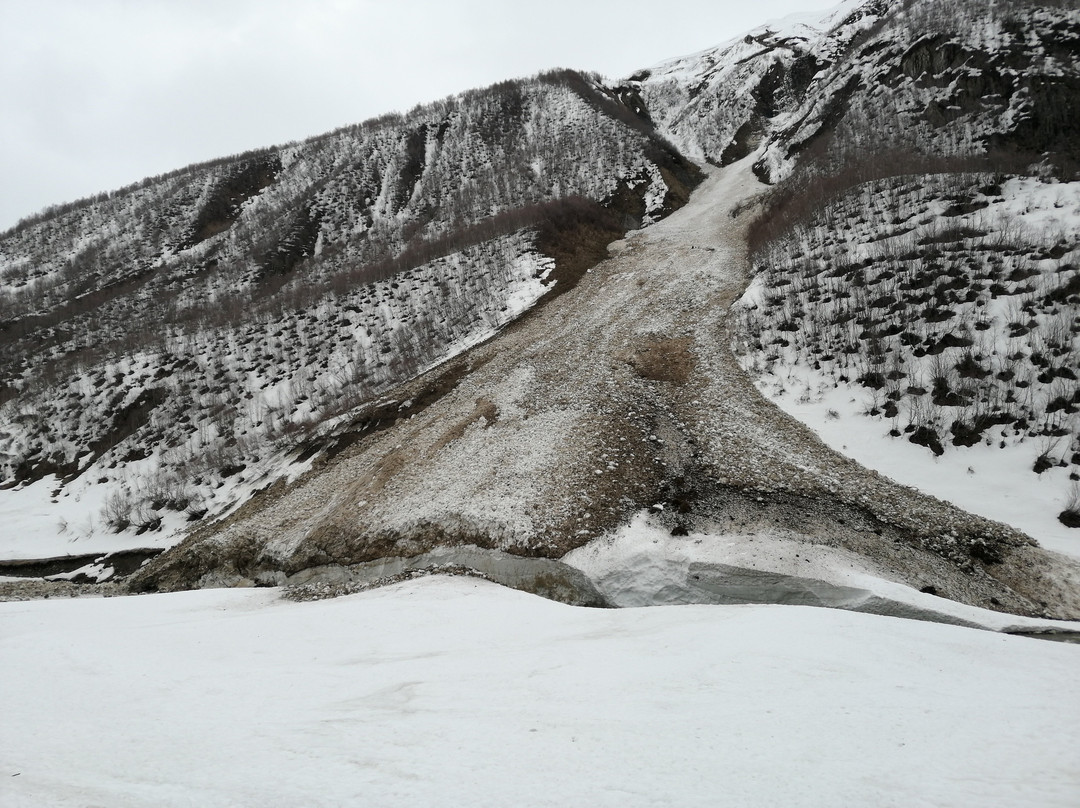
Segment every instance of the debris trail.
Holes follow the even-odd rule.
[[[421,409],[400,405],[408,415],[373,432],[359,414],[349,448],[315,462],[312,471],[290,486],[279,484],[224,521],[203,529],[152,563],[132,581],[135,588],[168,589],[257,581],[274,583],[299,570],[328,563],[349,564],[387,556],[411,556],[441,545],[472,544],[528,555],[557,557],[628,522],[642,509],[661,502],[672,532],[747,533],[767,528],[799,540],[853,551],[869,559],[880,576],[972,604],[1028,614],[1080,617],[1080,571],[1033,546],[1029,537],[893,483],[826,448],[811,431],[765,400],[739,367],[729,348],[728,311],[749,282],[745,238],[754,196],[764,190],[751,173],[752,156],[723,169],[713,169],[685,208],[609,247],[612,257],[596,266],[572,289],[453,362],[400,388],[400,402],[432,401]]]

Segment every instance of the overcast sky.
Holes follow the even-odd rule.
[[[596,71],[614,79],[666,59],[705,49],[776,17],[835,5],[836,0],[685,0],[534,0],[528,3],[480,0],[13,0],[0,0],[0,230],[45,206],[68,201],[200,161],[301,138],[476,87],[557,67]]]

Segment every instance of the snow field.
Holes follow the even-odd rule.
[[[817,215],[764,247],[757,256],[760,273],[741,300],[739,351],[743,365],[770,399],[812,428],[829,446],[903,483],[1024,531],[1052,550],[1080,556],[1080,533],[1057,520],[1077,488],[1077,358],[1080,354],[1080,310],[1075,293],[1077,245],[1073,225],[1080,216],[1080,183],[1057,183],[1029,177],[994,183],[985,175],[940,175],[921,179],[901,178],[861,185],[828,203]],[[941,442],[934,452],[907,440],[928,432]],[[1041,454],[1051,459],[1039,474],[1032,471]],[[974,437],[964,441],[964,428],[974,428]]]
[[[782,526],[769,527],[752,532],[734,532],[721,527],[675,536],[649,512],[641,512],[630,523],[567,554],[560,560],[586,574],[611,605],[622,608],[665,605],[750,603],[819,606],[1007,632],[1070,632],[1080,636],[1080,622],[1030,618],[968,605],[896,582],[881,561],[844,549],[806,540]]]
[[[1041,450],[1037,443],[998,447],[978,446],[948,451],[942,457],[934,457],[926,448],[889,436],[886,423],[864,415],[868,397],[856,384],[828,390],[809,402],[792,395],[779,395],[765,381],[761,391],[786,412],[809,425],[828,446],[897,481],[954,504],[967,511],[1008,524],[1032,536],[1046,549],[1080,558],[1080,531],[1064,526],[1056,517],[1066,505],[1072,485],[1067,468],[1052,468],[1039,476],[1030,470]]]
[[[5,806],[344,805],[683,805],[1071,806],[1080,792],[1080,705],[1074,685],[1080,647],[950,627],[820,609],[750,606],[592,610],[572,608],[466,578],[430,578],[334,600],[299,604],[280,601],[276,590],[219,590],[139,597],[2,603],[3,663],[0,800]]]

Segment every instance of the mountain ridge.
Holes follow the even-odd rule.
[[[834,175],[855,188],[865,179],[843,171],[851,151],[913,155],[948,174],[968,160],[1023,171],[1036,156],[1040,171],[1068,182],[1072,156],[1069,137],[1037,141],[1052,150],[1036,155],[1020,148],[1058,90],[1033,97],[1031,86],[1070,87],[1070,70],[1051,45],[1072,48],[1076,13],[1030,6],[998,12],[945,0],[937,4],[845,4],[829,24],[790,36],[777,26],[605,88],[595,78],[566,72],[474,92],[408,117],[352,130],[350,147],[391,156],[353,163],[332,136],[307,142],[318,161],[302,162],[303,143],[274,160],[253,156],[233,174],[207,175],[198,191],[172,183],[188,219],[158,212],[165,265],[174,266],[189,320],[163,311],[177,339],[166,363],[153,356],[95,367],[54,324],[40,328],[61,380],[67,367],[85,368],[66,394],[87,428],[60,441],[26,425],[66,419],[33,411],[24,388],[41,383],[25,365],[7,378],[6,467],[23,485],[71,463],[112,490],[102,512],[115,529],[178,536],[181,513],[211,522],[133,577],[136,589],[280,581],[302,570],[467,543],[553,557],[604,535],[650,507],[674,534],[722,528],[725,514],[751,525],[782,524],[808,542],[835,541],[875,559],[883,576],[970,603],[1028,614],[1078,615],[1075,564],[1036,550],[1030,538],[878,479],[823,449],[813,435],[764,405],[726,348],[741,326],[725,314],[751,279],[746,228],[777,216],[779,200]],[[727,205],[710,195],[673,242],[650,247],[700,178],[684,153],[727,168],[705,172],[741,204]],[[910,59],[926,25],[949,7],[957,23],[990,22],[940,34],[961,44],[933,76]],[[40,306],[62,298],[101,256],[84,246],[53,287],[30,278],[30,258],[4,274],[27,273],[21,295]],[[865,147],[866,128],[883,102],[875,76],[888,74],[894,100],[914,99],[874,147]],[[954,104],[955,75],[1011,88],[1012,95],[974,105]],[[523,207],[581,192],[592,201],[554,203],[551,227]],[[340,481],[308,505],[297,492],[335,469]],[[275,217],[267,200],[295,184],[299,205]],[[139,257],[99,295],[143,279]],[[1008,25],[1019,18],[1035,44],[1013,47]],[[449,179],[491,169],[492,187]],[[230,333],[229,317],[252,311],[256,322]],[[240,284],[239,296],[214,287],[215,276]],[[536,301],[551,300],[551,280],[560,298],[515,321]],[[92,429],[110,418],[115,445]],[[613,259],[586,270],[612,240]],[[903,161],[877,160],[879,171],[899,171]],[[954,54],[990,53],[975,66]],[[643,232],[619,242],[627,227],[645,224]],[[1056,130],[1072,131],[1069,106]],[[588,321],[591,345],[573,332]],[[107,379],[124,394],[99,395]],[[784,453],[815,458],[802,468]],[[769,197],[758,181],[778,183]],[[254,488],[273,486],[244,504]]]

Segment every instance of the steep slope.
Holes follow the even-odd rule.
[[[772,396],[810,408],[820,401],[833,420],[857,418],[878,424],[877,431],[924,447],[924,465],[945,454],[960,479],[972,478],[971,494],[1001,478],[1008,486],[996,496],[967,497],[965,507],[1012,521],[1061,551],[1080,552],[1080,536],[1069,537],[1067,500],[1080,477],[1080,293],[1080,247],[1075,224],[1080,221],[1080,183],[980,174],[941,174],[869,182],[822,205],[818,213],[762,247],[758,256],[759,275],[744,299],[738,347],[746,367]],[[1036,503],[1045,513],[1023,516]],[[896,452],[882,445],[882,455]]]
[[[1029,0],[1005,4],[955,0],[910,0],[888,8],[845,47],[839,59],[817,76],[813,89],[789,115],[777,117],[757,171],[773,180],[788,176],[797,164],[819,163],[822,171],[843,175],[845,165],[876,154],[881,162],[902,161],[891,169],[897,173],[935,170],[918,162],[976,156],[994,170],[1017,170],[1039,162],[1061,178],[1072,178],[1080,167],[1077,136],[1080,132],[1080,71],[1076,56],[1080,46],[1080,13],[1071,2]]]
[[[185,521],[220,513],[251,492],[249,482],[273,471],[310,430],[492,334],[549,291],[567,289],[604,243],[683,204],[697,171],[589,77],[566,71],[508,83],[299,143],[190,168],[32,218],[0,237],[0,489],[0,509],[42,541],[0,550],[0,558],[92,551],[117,544],[110,536],[118,530],[134,544],[167,544]],[[26,519],[26,501],[36,503],[34,519]]]
[[[1076,380],[1080,354],[1078,158],[1080,72],[1080,11],[1061,3],[986,4],[943,0],[935,3],[905,3],[883,16],[818,78],[816,89],[789,115],[778,118],[755,169],[762,177],[782,178],[750,236],[757,281],[748,296],[737,342],[747,368],[775,400],[811,419],[839,448],[854,443],[832,427],[868,417],[879,422],[878,432],[927,447],[921,472],[904,447],[868,446],[860,457],[990,517],[1006,519],[1065,553],[1080,554],[1077,513],[1080,506],[1080,395]],[[859,424],[854,429],[870,437],[872,426]]]
[[[1080,17],[1072,2],[1029,0],[1009,4],[956,0],[908,0],[898,3],[848,0],[823,17],[803,14],[765,25],[717,48],[640,71],[619,85],[619,92],[688,155],[723,166],[762,147],[754,171],[772,183],[794,172],[845,175],[849,162],[864,165],[872,155],[880,171],[907,173],[940,170],[932,160],[975,156],[994,170],[1016,170],[1037,162],[1048,166],[1061,178],[1071,178],[1080,168],[1080,70],[1076,56],[1080,43]]]
[[[710,50],[677,59],[635,73],[617,87],[625,101],[644,113],[689,157],[723,166],[747,156],[772,139],[799,106],[820,95],[821,77],[853,48],[853,42],[878,23],[890,5],[880,0],[846,0],[827,14],[800,14],[760,26],[741,37]]]
[[[744,243],[749,216],[730,215],[761,189],[747,160],[712,175],[682,210],[611,248],[617,255],[595,267],[577,287],[443,370],[399,389],[399,420],[375,433],[363,415],[307,477],[264,493],[235,515],[196,534],[134,576],[136,589],[168,589],[247,582],[282,583],[288,575],[317,565],[346,565],[384,556],[415,555],[438,545],[482,545],[524,555],[557,557],[616,527],[647,506],[664,510],[666,526],[677,534],[781,528],[796,541],[851,550],[869,559],[878,575],[969,603],[1023,613],[1080,614],[1078,566],[1059,566],[1025,536],[898,486],[827,450],[809,432],[761,400],[727,347],[728,311],[749,278]]]

